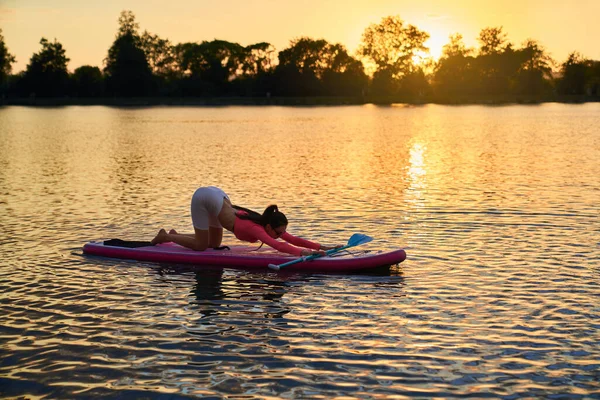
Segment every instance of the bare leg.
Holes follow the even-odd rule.
[[[184,235],[192,237],[195,237],[195,233],[183,234],[178,233],[175,229],[172,229],[167,233],[172,234],[177,234]]]
[[[223,234],[223,228],[209,227],[209,230],[202,230],[195,228],[195,234],[179,234],[173,228],[168,233],[163,229],[160,230],[156,237],[152,240],[152,244],[156,244],[168,242],[173,242],[182,246],[193,250],[202,251],[209,247],[213,248],[221,246]]]
[[[208,247],[214,248],[216,247],[220,247],[222,242],[223,234],[223,228],[209,227],[209,243]],[[171,229],[168,233],[171,235],[175,235],[186,236],[196,238],[196,233],[184,234],[178,233],[175,229]]]
[[[209,227],[209,238],[208,243],[209,241],[209,247],[213,248],[220,247],[222,242],[223,232],[223,228],[211,227]]]
[[[157,235],[152,241],[152,244],[158,244],[168,242],[173,242],[187,248],[198,251],[204,251],[208,247],[209,239],[209,230],[203,230],[195,229],[195,236],[193,237],[183,234],[171,234],[167,233],[164,229],[161,229]]]

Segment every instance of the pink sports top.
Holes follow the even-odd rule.
[[[301,256],[302,249],[298,247],[316,250],[320,250],[320,244],[296,237],[286,232],[281,237],[286,243],[278,241],[267,234],[264,227],[249,220],[239,218],[239,214],[247,214],[243,211],[237,211],[234,226],[234,234],[237,239],[253,243],[260,241],[281,252],[287,253],[298,256]]]

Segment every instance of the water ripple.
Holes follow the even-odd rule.
[[[0,109],[0,226],[5,234],[0,240],[0,396],[10,398],[366,398],[600,398],[600,305],[600,231],[598,221],[598,105],[546,105],[537,107],[472,107],[182,108],[123,109],[99,107],[47,109],[12,107]],[[362,232],[377,238],[368,249],[407,248],[408,259],[385,275],[335,276],[187,267],[84,257],[80,248],[85,241],[117,237],[146,240],[160,227],[189,229],[189,196],[198,185],[213,184],[223,187],[238,204],[262,210],[271,201],[287,211],[291,232],[327,243],[345,243],[350,232]]]

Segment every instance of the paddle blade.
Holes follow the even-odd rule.
[[[351,236],[348,241],[348,246],[356,246],[370,242],[374,239],[373,238],[364,234],[356,233]]]

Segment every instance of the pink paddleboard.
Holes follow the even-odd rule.
[[[267,269],[269,264],[279,265],[297,258],[268,248],[262,248],[258,250],[254,247],[242,246],[230,246],[230,250],[217,250],[195,251],[187,249],[173,243],[166,243],[154,246],[131,248],[105,245],[101,242],[89,242],[83,248],[84,254],[113,258],[164,263],[191,264],[199,266],[217,266],[238,268]],[[281,270],[284,271],[313,272],[320,273],[345,273],[367,271],[397,264],[405,260],[406,256],[405,251],[401,249],[385,252],[363,252],[359,250],[351,249],[351,253],[342,252],[330,257],[324,257],[291,265]]]

